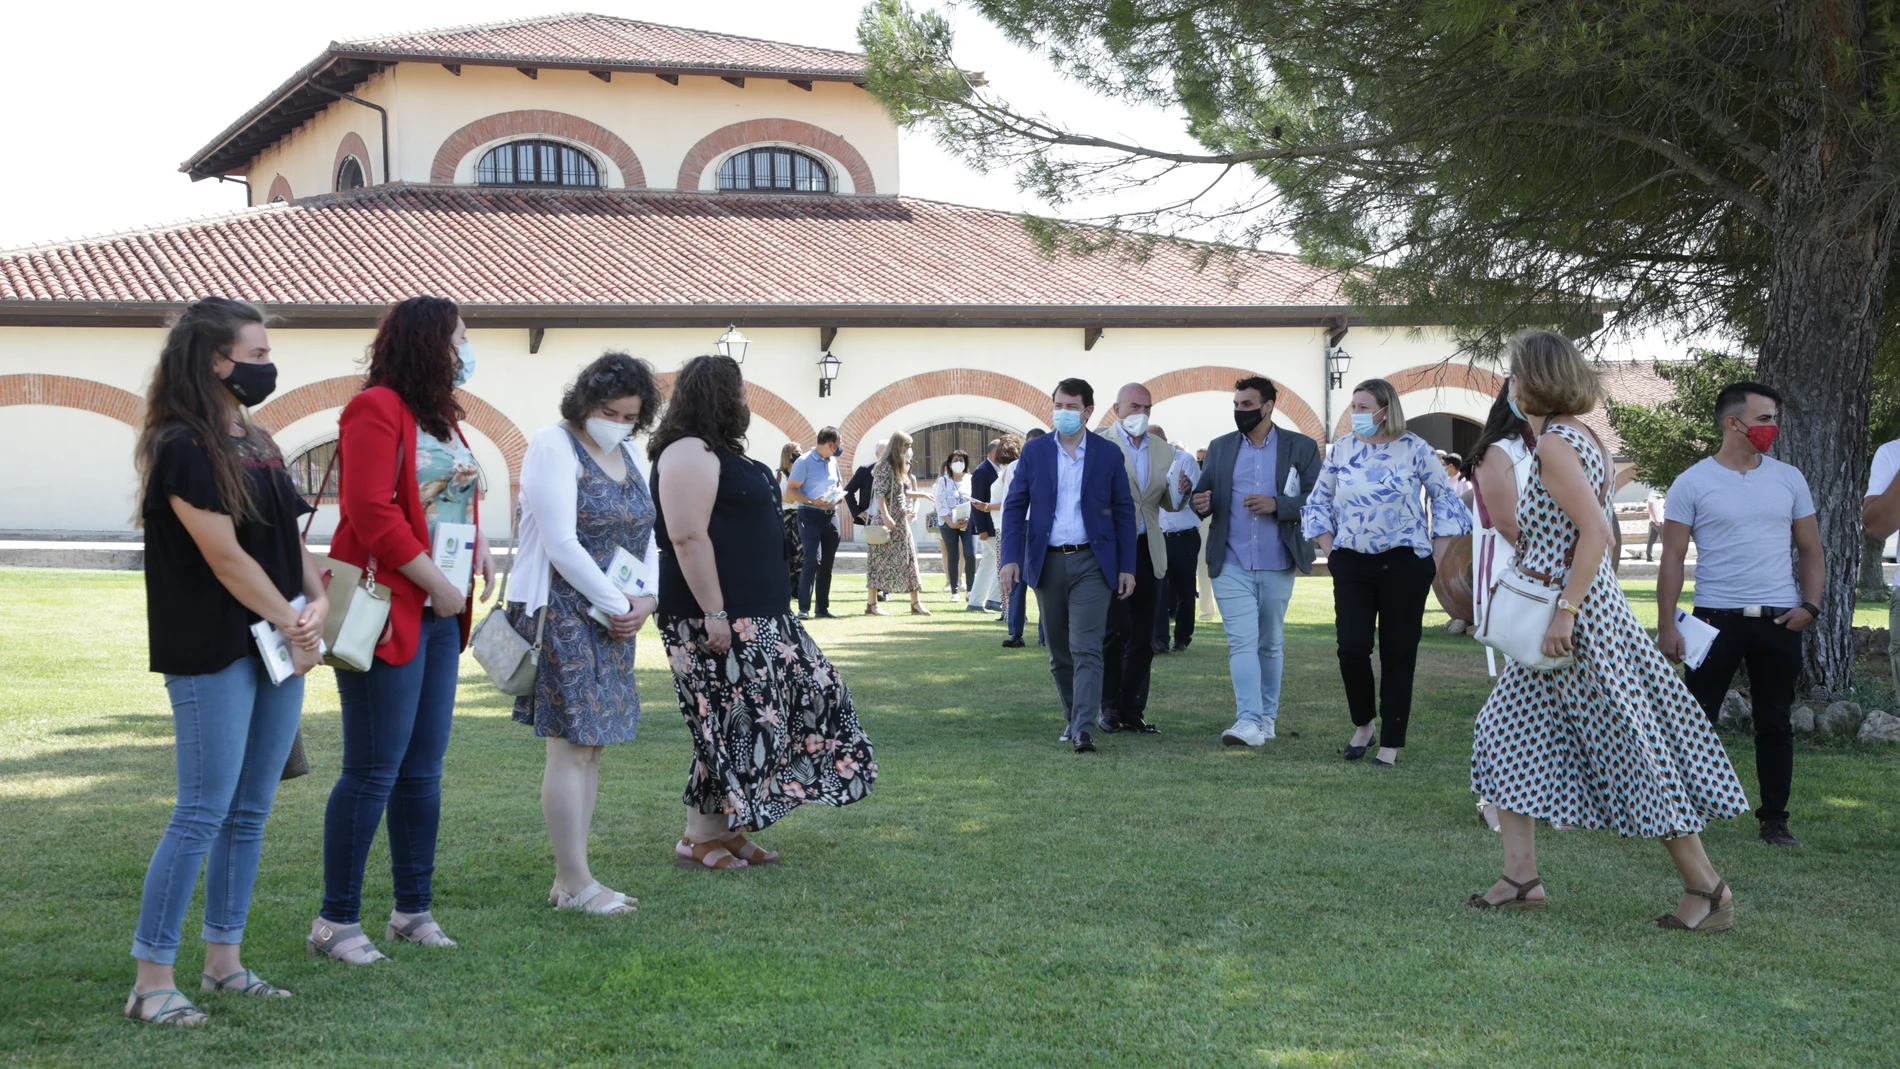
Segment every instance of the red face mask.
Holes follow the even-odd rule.
[[[1775,425],[1756,425],[1746,428],[1745,435],[1753,447],[1759,452],[1766,453],[1771,449],[1778,435],[1779,428]]]

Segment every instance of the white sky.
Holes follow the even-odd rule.
[[[318,5],[194,0],[190,4],[118,1],[107,3],[17,3],[5,14],[6,63],[0,65],[0,129],[17,162],[0,172],[0,248],[13,248],[236,211],[244,206],[243,187],[208,180],[192,183],[177,165],[334,40],[579,10],[854,51],[862,0],[736,0],[691,9],[652,0],[467,0],[451,5],[400,0],[330,0]],[[1141,143],[1190,148],[1178,117],[1164,111],[1097,99],[1056,74],[1036,55],[1009,43],[979,16],[950,4],[941,6],[957,28],[957,62],[985,73],[998,91],[1021,107],[1044,111],[1075,128]],[[943,152],[925,133],[907,133],[901,144],[901,186],[904,194],[1008,210],[1048,210],[1017,191],[1010,174],[977,174]],[[1160,201],[1163,192],[1128,193],[1113,207],[1132,211]],[[1624,357],[1676,348],[1654,339],[1619,347]],[[1075,214],[1107,212],[1109,204],[1073,205]]]

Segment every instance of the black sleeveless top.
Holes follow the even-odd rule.
[[[721,472],[708,527],[726,612],[730,618],[778,616],[788,614],[790,595],[788,556],[781,513],[780,491],[773,471],[760,462],[715,447]],[[657,512],[655,533],[659,548],[659,582],[658,615],[664,620],[702,617],[704,613],[685,580],[668,534],[665,510],[660,497],[660,465],[656,461],[649,479]]]

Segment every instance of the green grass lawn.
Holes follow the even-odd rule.
[[[1539,846],[1553,905],[1547,915],[1482,915],[1461,905],[1499,872],[1498,839],[1477,823],[1466,779],[1472,717],[1488,691],[1480,649],[1468,639],[1427,631],[1411,743],[1394,771],[1338,759],[1348,728],[1335,667],[1328,581],[1301,580],[1291,615],[1281,739],[1258,752],[1218,745],[1233,712],[1218,625],[1205,625],[1191,652],[1157,660],[1152,737],[1107,737],[1094,757],[1058,744],[1053,688],[1038,650],[1004,651],[987,615],[823,621],[813,631],[848,678],[882,767],[874,797],[845,810],[803,810],[758,838],[786,858],[774,868],[719,874],[674,868],[688,745],[656,640],[643,635],[643,733],[603,757],[593,868],[642,903],[635,917],[557,915],[545,902],[553,868],[537,802],[542,748],[468,659],[447,770],[435,909],[460,949],[385,946],[394,960],[364,970],[304,958],[300,943],[320,897],[320,820],[339,754],[338,698],[327,668],[312,674],[304,715],[313,775],[285,784],[268,830],[245,961],[297,996],[279,1004],[207,996],[211,1024],[188,1032],[139,1027],[116,1016],[133,973],[128,951],[143,871],[173,798],[170,713],[159,678],[145,672],[143,594],[138,574],[0,569],[0,1063],[87,1066],[1385,1066],[1893,1066],[1900,1041],[1900,920],[1892,906],[1900,845],[1899,750],[1800,742],[1792,808],[1803,851],[1764,848],[1749,817],[1711,828],[1707,849],[1739,894],[1738,930],[1699,938],[1646,926],[1676,901],[1676,877],[1660,846],[1599,833],[1545,833]],[[390,908],[387,857],[380,838],[366,890],[366,921]],[[179,965],[182,980],[201,964],[194,907]],[[1753,745],[1727,740],[1753,797]]]

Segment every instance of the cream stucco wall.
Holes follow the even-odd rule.
[[[893,430],[912,432],[952,419],[981,420],[1021,431],[1047,424],[1043,397],[1060,377],[1086,377],[1097,390],[1098,417],[1105,416],[1119,385],[1196,367],[1242,368],[1269,374],[1323,415],[1322,333],[1315,329],[1111,329],[1086,353],[1080,329],[842,329],[831,350],[845,363],[830,398],[817,397],[817,328],[756,328],[744,367],[749,380],[792,405],[812,426],[850,426],[851,414],[892,383],[953,369],[980,369],[1019,379],[1033,389],[1034,408],[987,396],[928,389],[864,427],[855,464],[868,459],[869,443]],[[131,430],[95,413],[33,405],[0,409],[0,456],[29,460],[0,466],[0,529],[129,530]],[[471,330],[479,370],[465,390],[498,410],[526,438],[556,419],[560,395],[577,370],[609,348],[627,351],[668,372],[712,347],[718,328],[547,331],[539,354],[529,354],[527,330]],[[157,329],[85,328],[0,328],[0,375],[40,373],[88,378],[142,395],[163,334]],[[277,329],[271,336],[279,369],[278,399],[304,385],[359,373],[370,330]],[[1354,359],[1348,382],[1444,361],[1453,347],[1442,335],[1355,328],[1345,342]],[[1223,379],[1208,389],[1163,400],[1154,412],[1174,440],[1193,449],[1232,428],[1229,384]],[[500,446],[473,425],[466,427],[485,477],[484,526],[498,536],[506,530],[508,477]],[[1491,399],[1468,389],[1440,389],[1405,394],[1408,415],[1439,411],[1482,421]],[[305,415],[280,429],[276,437],[288,457],[335,435],[336,408]],[[794,431],[757,419],[750,435],[751,454],[770,464]],[[1347,389],[1333,391],[1334,420],[1347,400]],[[1275,422],[1295,427],[1284,402]],[[313,534],[324,534],[331,520],[321,516]]]
[[[705,136],[729,124],[755,119],[788,118],[810,123],[844,139],[864,157],[879,194],[894,194],[898,188],[898,140],[888,116],[867,92],[847,82],[816,82],[809,93],[780,80],[749,79],[743,89],[713,77],[682,77],[677,87],[649,74],[616,73],[608,84],[583,71],[542,69],[534,80],[511,68],[464,66],[459,77],[437,64],[402,63],[372,78],[355,94],[389,109],[392,168],[398,181],[428,183],[441,144],[468,123],[503,112],[537,109],[571,114],[604,127],[625,141],[639,161],[648,189],[674,189],[684,156]],[[347,131],[357,132],[371,154],[372,181],[383,181],[378,114],[353,102],[338,101],[253,161],[249,171],[255,202],[264,204],[274,174],[283,174],[297,197],[332,192],[336,151]],[[841,192],[857,192],[844,165],[822,152],[813,152],[830,164]],[[458,181],[472,181],[475,161],[492,142],[458,158]],[[609,158],[595,151],[609,188],[628,184]]]

